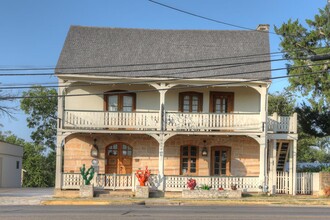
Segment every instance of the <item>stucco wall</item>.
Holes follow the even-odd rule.
[[[199,146],[198,175],[203,176],[210,175],[211,146],[226,146],[231,147],[231,175],[236,176],[259,176],[259,146],[257,142],[250,138],[241,136],[234,136],[230,137],[224,136],[174,136],[165,143],[164,154],[164,171],[165,175],[180,175],[180,146],[189,144]],[[108,134],[90,135],[77,134],[69,136],[66,140],[64,151],[64,172],[73,172],[78,173],[81,166],[85,164],[89,167],[91,163],[90,151],[95,137],[100,151],[99,162],[100,173],[104,173],[105,169],[105,148],[109,145],[116,142],[122,142],[130,145],[133,149],[133,172],[139,168],[149,167],[154,175],[158,172],[158,142],[148,135],[110,135]],[[203,140],[206,140],[209,153],[206,157],[201,156],[202,147],[204,146]]]
[[[209,112],[209,101],[210,91],[229,92],[234,92],[234,112],[260,112],[260,94],[255,90],[249,87],[216,88],[193,88],[181,89],[179,90],[175,87],[167,92],[165,98],[165,109],[168,111],[178,111],[179,97],[179,92],[194,91],[203,93],[203,112]],[[104,106],[103,93],[107,91],[116,90],[136,91],[141,90],[154,90],[154,87],[143,85],[112,85],[110,86],[87,86],[79,88],[72,87],[67,90],[67,95],[86,94],[93,94],[95,95],[81,96],[71,96],[66,97],[65,104],[66,109],[75,110],[103,110]],[[136,111],[155,111],[159,110],[159,91],[152,91],[150,92],[137,92],[136,100]]]

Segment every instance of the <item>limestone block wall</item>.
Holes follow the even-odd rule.
[[[164,171],[165,175],[180,175],[180,147],[184,145],[193,145],[199,147],[198,165],[198,176],[206,176],[210,175],[211,157],[211,148],[217,146],[225,146],[231,148],[231,176],[259,176],[259,144],[251,138],[243,136],[201,136],[193,135],[189,136],[183,135],[176,135],[166,141],[164,149]],[[64,172],[79,173],[79,168],[84,164],[89,167],[93,158],[89,155],[92,147],[94,138],[96,138],[99,151],[99,173],[105,173],[105,151],[106,147],[113,143],[120,142],[127,144],[133,148],[133,153],[132,166],[133,172],[139,168],[144,169],[147,165],[153,174],[158,174],[158,152],[159,146],[157,141],[148,135],[106,134],[73,134],[66,138],[66,143],[64,149]],[[208,150],[208,156],[202,156],[201,153],[204,146],[204,139]]]

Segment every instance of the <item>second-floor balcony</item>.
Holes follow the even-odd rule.
[[[61,124],[63,129],[99,130],[101,129],[118,130],[143,131],[154,131],[181,132],[187,131],[188,132],[262,132],[265,128],[265,122],[262,121],[260,113],[193,113],[171,112],[164,112],[162,115],[159,111],[137,112],[119,112],[97,111],[88,111],[68,110],[64,112],[64,118]],[[275,132],[296,133],[295,129],[296,117],[281,117],[272,115],[274,116],[268,118],[268,131]]]

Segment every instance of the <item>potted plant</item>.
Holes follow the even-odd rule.
[[[187,186],[190,190],[194,190],[196,186],[196,180],[191,178],[189,180],[188,178],[187,185]]]
[[[94,168],[91,166],[86,172],[85,164],[82,164],[84,165],[80,168],[80,172],[84,181],[83,185],[80,186],[80,197],[93,197],[94,195],[94,189],[92,184],[91,183],[92,178],[93,180],[94,174]]]
[[[137,186],[136,187],[135,197],[140,198],[149,198],[149,187],[147,186],[145,186],[150,176],[151,172],[148,168],[148,166],[146,166],[145,170],[141,170],[140,168],[136,171],[135,175],[137,178],[140,184],[141,185]]]

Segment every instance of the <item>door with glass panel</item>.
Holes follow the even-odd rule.
[[[229,147],[212,147],[212,156],[211,171],[211,175],[220,176],[226,176],[230,175],[231,157],[231,148]]]
[[[135,123],[134,114],[131,113],[135,111],[136,101],[136,97],[135,93],[122,93],[122,91],[112,91],[105,94],[105,111],[107,111],[105,115],[105,121],[109,128],[116,128],[123,129],[131,127],[134,127]]]
[[[128,174],[132,173],[132,154],[133,152],[132,147],[126,144],[122,143],[115,143],[110,145],[106,148],[105,157],[106,155],[105,166],[105,172],[107,173]]]

